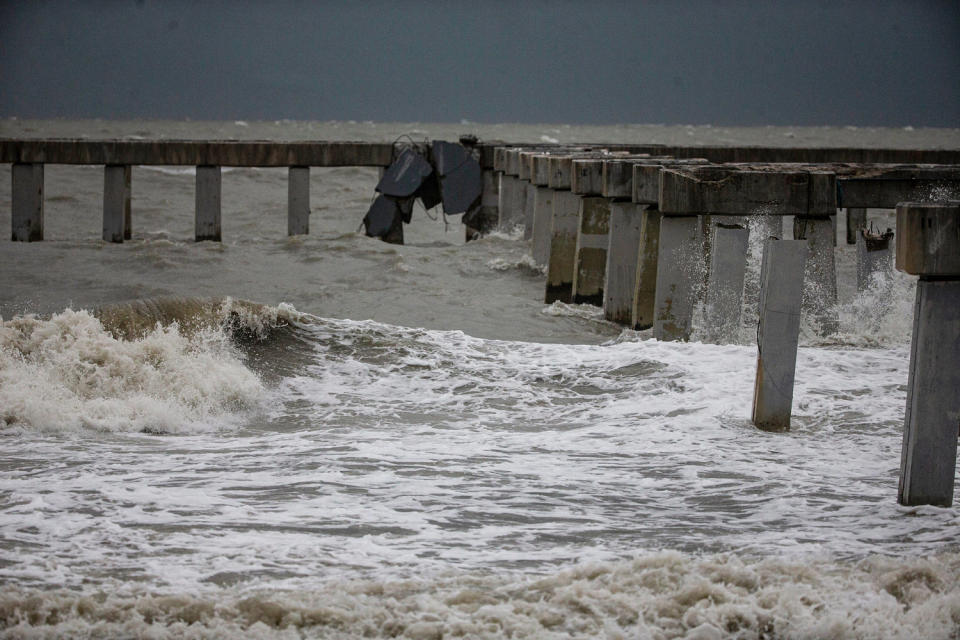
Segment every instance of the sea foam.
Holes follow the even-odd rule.
[[[751,559],[729,554],[699,556],[667,551],[640,555],[634,559],[608,563],[588,563],[544,575],[456,572],[432,578],[332,581],[319,588],[304,590],[231,590],[195,594],[30,592],[14,589],[0,590],[0,634],[20,638],[92,637],[207,638],[394,637],[420,639],[449,638],[640,638],[644,639],[797,638],[925,638],[933,640],[955,638],[960,626],[960,555],[947,553],[928,559],[897,559],[875,556],[856,563],[839,563],[821,559],[804,560]]]
[[[185,325],[175,318],[164,324],[148,313],[150,305],[142,302],[126,306],[126,312],[115,306],[102,313],[104,321],[87,311],[66,310],[45,320],[34,316],[19,316],[0,324],[0,427],[62,431],[89,429],[109,431],[188,432],[221,424],[223,419],[256,405],[265,390],[257,375],[244,365],[242,356],[222,327],[183,318]],[[197,306],[213,316],[220,316],[256,335],[268,320],[249,307],[228,301]]]

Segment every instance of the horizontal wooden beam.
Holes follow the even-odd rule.
[[[212,141],[194,140],[92,140],[70,139],[0,139],[0,163],[10,163],[112,165],[165,165],[257,167],[323,166],[388,166],[392,160],[392,143],[342,142]]]

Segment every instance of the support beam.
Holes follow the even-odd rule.
[[[579,219],[574,274],[572,286],[573,303],[603,306],[604,281],[609,240],[610,201],[602,197],[582,197],[580,201]]]
[[[577,232],[579,220],[580,197],[569,191],[556,190],[553,197],[553,209],[549,260],[546,285],[545,300],[547,304],[557,301],[568,303],[572,302],[572,292],[574,265],[577,243]]]
[[[737,343],[740,329],[749,234],[749,230],[740,226],[729,226],[722,224],[715,227],[711,252],[711,263],[705,302],[704,325],[705,340],[716,344]]]
[[[661,220],[655,300],[654,337],[662,341],[689,341],[692,329],[693,311],[702,296],[703,276],[705,269],[703,230],[699,216],[664,216]]]
[[[752,413],[752,420],[758,428],[768,431],[789,431],[791,416],[799,332],[804,265],[807,259],[808,249],[804,241],[777,240],[769,239],[765,244],[761,273],[760,316],[758,331],[758,355]]]
[[[634,297],[637,287],[637,266],[640,250],[644,205],[615,201],[610,203],[609,237],[606,263],[603,307],[605,319],[623,325],[631,326]]]
[[[12,216],[11,220],[12,232],[12,240],[25,242],[42,241],[44,237],[44,165],[40,163],[14,163],[12,167]]]
[[[217,166],[196,166],[195,241],[221,241],[221,168]]]
[[[103,228],[102,238],[106,242],[121,243],[130,237],[131,203],[131,167],[127,165],[105,165],[104,172]]]
[[[839,322],[837,304],[837,282],[834,251],[835,232],[830,216],[816,217],[796,216],[794,220],[794,239],[807,241],[809,253],[805,268],[805,280],[803,292],[803,309],[813,323],[816,333],[821,336],[832,335],[839,330]]]
[[[641,213],[641,227],[639,251],[636,264],[636,290],[634,294],[631,321],[633,328],[639,330],[648,329],[653,326],[655,314],[656,283],[657,285],[661,214],[657,209],[648,207]]]
[[[310,199],[310,168],[306,166],[293,166],[288,169],[288,236],[309,234]]]

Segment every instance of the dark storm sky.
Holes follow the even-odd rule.
[[[649,123],[931,126],[960,127],[960,1],[874,1],[530,2],[255,2],[233,1],[186,2],[145,0],[141,2],[0,2],[0,116],[137,118],[366,120],[593,123]]]

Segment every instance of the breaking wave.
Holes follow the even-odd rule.
[[[340,580],[307,590],[230,590],[193,594],[177,594],[6,590],[0,592],[0,633],[6,637],[26,638],[93,637],[206,638],[396,637],[405,638],[628,638],[712,640],[722,638],[951,639],[960,634],[960,554],[944,553],[927,559],[897,559],[876,555],[855,563],[813,559],[752,559],[730,554],[697,556],[665,550],[618,562],[585,564],[543,575],[456,572],[437,577],[400,580]]]
[[[229,299],[209,300],[173,298],[162,300],[148,300],[105,307],[94,312],[67,310],[44,319],[29,314],[0,322],[0,429],[135,431],[162,433],[189,432],[223,426],[233,415],[255,407],[265,391],[260,378],[244,364],[244,355],[237,347],[237,339],[263,339],[271,328],[298,314],[289,307],[272,308]]]

